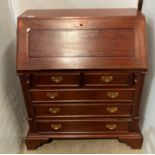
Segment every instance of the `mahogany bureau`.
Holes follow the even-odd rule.
[[[108,10],[98,9],[84,9],[80,10],[28,10],[18,18],[17,71],[19,75],[27,109],[28,114],[29,130],[26,140],[27,149],[35,149],[39,146],[54,139],[69,138],[115,138],[122,142],[125,142],[133,148],[140,148],[143,140],[139,127],[139,118],[140,100],[144,81],[144,77],[147,71],[147,57],[145,39],[145,18],[141,13],[133,9],[112,9]]]

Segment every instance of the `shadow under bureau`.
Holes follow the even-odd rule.
[[[69,138],[115,138],[122,142],[125,142],[133,148],[140,148],[142,144],[142,136],[139,127],[139,116],[140,100],[144,81],[144,77],[147,71],[147,57],[145,41],[145,18],[141,13],[133,9],[91,9],[80,9],[75,10],[29,10],[24,13],[18,18],[17,54],[17,71],[19,75],[27,109],[28,114],[29,130],[26,140],[27,149],[35,149],[39,146],[54,139]]]

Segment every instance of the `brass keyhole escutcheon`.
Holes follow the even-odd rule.
[[[107,96],[113,99],[117,98],[118,96],[119,98],[119,92],[108,91],[107,94]]]
[[[107,107],[106,110],[110,113],[116,113],[118,110],[118,108],[114,106],[115,107]]]
[[[117,127],[117,125],[115,124],[106,124],[106,128],[110,130],[115,130]]]
[[[47,97],[51,99],[55,99],[58,95],[58,93],[56,92],[50,92],[52,93],[47,93]]]
[[[113,81],[113,76],[101,76],[100,80],[105,83],[111,83],[109,82]]]
[[[61,111],[60,110],[57,106],[56,108],[49,108],[49,112],[51,112],[52,114],[56,114]]]
[[[62,128],[62,125],[60,124],[51,124],[51,128],[55,130],[58,130]]]
[[[63,76],[51,76],[51,81],[55,83],[61,83],[63,80]]]

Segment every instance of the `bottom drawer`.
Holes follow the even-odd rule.
[[[122,132],[124,133],[129,132],[130,126],[130,121],[126,121],[122,120],[123,121],[117,120],[110,120],[106,119],[108,120],[62,120],[42,120],[36,121],[37,127],[39,133],[72,133],[70,132],[79,133],[86,133],[91,132],[95,133],[112,132]]]

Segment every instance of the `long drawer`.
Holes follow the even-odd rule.
[[[107,101],[127,102],[132,102],[134,97],[134,88],[132,89],[63,89],[45,90],[31,90],[31,95],[32,101],[57,101],[55,100],[60,101],[66,100],[75,101]]]
[[[43,104],[39,105],[34,105],[34,108],[35,116],[39,118],[46,117],[80,117],[89,116],[96,117],[94,116],[107,117],[127,117],[131,116],[131,105],[117,105],[113,104],[109,105],[95,104],[64,104],[51,104],[53,105],[46,104]]]
[[[88,132],[99,133],[97,132],[103,133],[120,132],[125,133],[129,132],[130,128],[130,121],[118,120],[113,119],[109,120],[94,120],[90,119],[92,120],[52,120],[37,120],[36,123],[37,129],[39,133],[72,133],[90,133]]]

